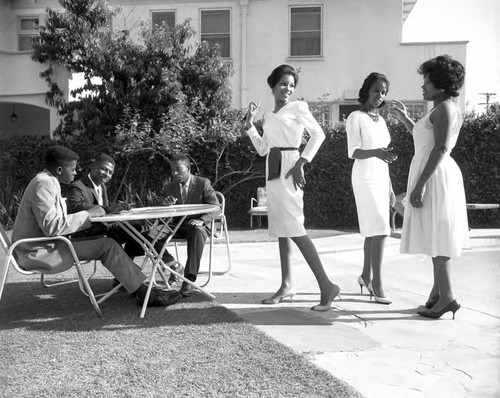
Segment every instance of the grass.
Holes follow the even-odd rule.
[[[131,296],[123,291],[102,304],[104,318],[97,317],[86,297],[80,294],[76,283],[47,289],[43,288],[36,277],[24,277],[11,270],[0,306],[0,324],[1,344],[0,397],[158,397],[162,396],[189,397],[357,397],[362,396],[345,383],[308,362],[306,358],[272,339],[228,310],[198,293],[168,308],[149,308],[144,319],[139,318],[139,308]],[[111,284],[110,274],[101,266],[100,270],[92,284],[96,291],[105,291]]]

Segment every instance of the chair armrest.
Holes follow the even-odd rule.
[[[258,204],[258,201],[254,198],[252,196],[251,201],[251,207],[254,207],[254,203],[257,204]]]
[[[73,246],[70,240],[63,236],[55,236],[53,237],[45,237],[27,238],[21,239],[12,243],[10,247],[9,246],[8,256],[12,256],[14,250],[19,244],[24,243],[35,243],[44,242],[57,241],[61,241],[67,244],[71,252],[75,262],[79,263],[79,260],[77,256]]]

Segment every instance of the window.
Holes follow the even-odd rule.
[[[39,17],[23,17],[19,18],[18,31],[18,51],[29,51],[33,49],[33,45],[38,39]]]
[[[360,109],[360,104],[358,103],[352,104],[343,104],[339,105],[339,121],[343,121],[346,120],[349,115],[353,112]]]
[[[207,42],[211,48],[219,45],[221,56],[226,58],[230,57],[230,10],[201,10],[201,41]]]
[[[417,120],[423,117],[425,113],[425,103],[423,102],[407,102],[403,101],[403,102],[407,109],[407,112],[411,119]]]
[[[175,26],[175,12],[173,11],[163,11],[159,12],[152,12],[152,25],[154,30],[156,26],[160,26],[163,22],[165,22],[169,29],[173,29]]]
[[[321,7],[292,7],[290,10],[290,56],[321,56],[322,24]]]

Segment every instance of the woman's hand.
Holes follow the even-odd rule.
[[[244,121],[245,121],[244,129],[245,131],[252,127],[256,116],[260,107],[261,102],[259,101],[258,103],[252,102],[250,102],[249,106],[248,106]]]
[[[422,200],[423,202],[423,197],[425,190],[423,186],[421,186],[417,185],[412,191],[410,195],[410,203],[413,207],[417,208],[421,208],[423,205]]]
[[[306,162],[308,161],[301,157],[297,161],[293,167],[288,171],[285,177],[286,178],[292,177],[295,189],[297,190],[299,188],[303,190],[305,186],[306,182],[304,175],[303,167]]]
[[[390,106],[390,111],[392,111],[400,121],[410,119],[407,110],[406,106],[401,102],[397,100],[393,99]]]
[[[394,149],[390,147],[386,148],[379,148],[377,153],[377,157],[387,163],[391,163],[397,159],[397,155],[391,151]]]
[[[394,208],[393,207],[395,206],[396,202],[397,201],[396,196],[391,186],[389,194],[390,207]]]

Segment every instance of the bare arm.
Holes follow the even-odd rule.
[[[401,121],[408,131],[412,134],[415,123],[413,121],[409,116],[407,112],[407,110],[405,106],[402,102],[393,99],[391,105],[391,109],[398,119],[400,121]]]
[[[395,153],[391,152],[393,148],[379,148],[367,150],[356,148],[352,155],[352,159],[367,159],[372,157],[376,157],[387,163],[391,163],[398,158]]]

